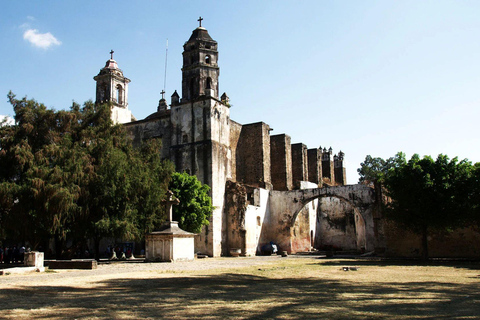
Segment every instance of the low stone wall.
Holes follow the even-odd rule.
[[[448,258],[480,258],[480,233],[471,228],[456,229],[452,232],[431,232],[428,237],[429,257]],[[386,250],[385,255],[393,257],[399,257],[420,258],[422,254],[421,236],[408,231],[389,220],[385,220],[384,224],[386,240]]]
[[[47,264],[49,269],[89,269],[89,270],[98,268],[97,267],[97,261],[95,260],[49,260],[51,261],[46,261],[46,266]]]

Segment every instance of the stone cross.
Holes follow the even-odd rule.
[[[201,15],[197,21],[199,21],[199,27],[202,27],[201,23],[202,24],[203,17],[202,19]]]
[[[172,205],[177,205],[181,202],[179,200],[175,198],[174,200],[173,196],[173,192],[169,190],[166,192],[167,198],[161,202],[165,204],[166,215],[168,219],[168,222],[172,222],[173,221],[172,214]]]
[[[110,52],[111,56],[112,61],[113,59],[113,55],[114,51],[112,49]]]
[[[165,92],[163,89],[161,92],[162,98],[160,99],[164,99]]]

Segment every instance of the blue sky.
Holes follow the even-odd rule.
[[[56,109],[69,109],[73,100],[80,103],[95,97],[95,83],[93,78],[105,64],[111,49],[115,51],[114,58],[131,82],[129,88],[129,107],[138,120],[155,112],[163,85],[166,42],[168,38],[167,97],[176,89],[181,95],[181,71],[183,44],[198,25],[197,18],[203,16],[203,25],[219,44],[220,94],[226,92],[232,101],[231,118],[239,123],[266,122],[275,130],[271,134],[290,134],[293,143],[303,142],[310,148],[325,146],[346,153],[347,178],[349,183],[357,183],[356,170],[367,154],[387,158],[402,150],[410,157],[414,153],[436,157],[439,153],[480,162],[480,40],[480,1],[388,1],[56,1],[5,1],[0,12],[0,73],[0,115],[14,115],[6,97],[10,89],[19,97],[27,96]]]

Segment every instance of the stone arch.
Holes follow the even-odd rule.
[[[354,203],[348,199],[342,196],[330,194],[321,194],[302,200],[302,201],[305,205],[301,208],[296,210],[293,215],[291,221],[291,227],[293,227],[299,213],[303,208],[305,206],[315,199],[325,198],[329,197],[336,198],[351,205],[355,212],[359,214],[365,222],[365,218],[364,216]]]
[[[358,216],[362,218],[365,228],[365,251],[373,251],[379,244],[380,239],[375,233],[375,223],[373,216],[376,209],[375,192],[372,188],[364,185],[347,185],[341,186],[284,191],[270,190],[270,196],[267,221],[268,226],[263,233],[261,238],[260,245],[273,241],[279,244],[282,249],[288,252],[298,252],[300,242],[306,243],[305,235],[299,240],[298,236],[293,233],[295,226],[295,222],[300,211],[308,203],[315,199],[323,197],[329,197],[341,199],[340,201],[350,204]]]
[[[366,231],[366,222],[364,214],[356,205],[354,202],[344,197],[339,195],[325,194],[320,194],[315,196],[301,200],[303,204],[304,203],[303,207],[295,211],[290,222],[290,228],[294,229],[296,221],[300,212],[313,201],[317,199],[320,200],[323,198],[334,198],[339,200],[344,203],[348,204],[353,210],[354,214],[355,212],[354,220],[356,232],[355,233],[357,248],[357,250],[364,250],[367,244]],[[313,243],[313,231],[309,236],[312,238],[309,240]],[[317,214],[318,216],[318,211],[321,206],[319,202],[317,210]],[[357,221],[356,217],[360,217],[361,221]],[[316,233],[315,231],[315,236],[317,236]]]

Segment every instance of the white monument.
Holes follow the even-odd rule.
[[[183,230],[178,227],[178,222],[172,220],[172,204],[178,205],[179,200],[173,198],[173,194],[171,191],[167,191],[167,199],[164,200],[167,218],[167,222],[157,231],[145,235],[146,245],[146,261],[164,261],[168,262],[183,261],[194,261],[194,234]]]

